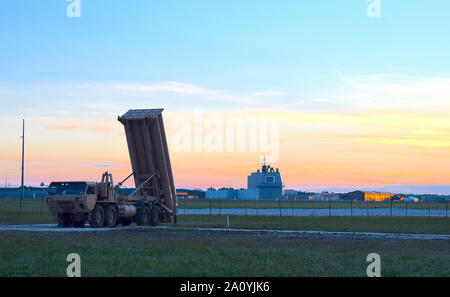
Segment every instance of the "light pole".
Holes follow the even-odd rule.
[[[5,188],[8,188],[8,175],[12,173],[5,173]]]
[[[25,140],[25,121],[23,118],[22,141],[22,161],[21,184],[21,192],[20,205],[20,209],[21,211],[22,204],[22,200],[24,197],[24,158]]]
[[[5,188],[8,188],[8,176],[17,173],[14,171],[9,172],[4,173],[5,175]]]

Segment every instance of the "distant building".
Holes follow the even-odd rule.
[[[320,192],[322,193],[317,193],[313,195],[312,196],[309,200],[322,201],[336,201],[340,200],[340,196],[336,194],[327,192]]]
[[[237,196],[236,198],[240,200],[258,200],[259,198],[259,191],[256,189],[239,189],[241,190],[237,190]]]
[[[204,199],[205,197],[205,192],[201,190],[182,189],[176,189],[177,199]]]
[[[406,198],[405,201],[408,202],[419,202],[420,200],[419,198],[412,196],[410,196]]]
[[[345,193],[347,194],[342,194],[341,197],[343,200],[362,201],[383,201],[388,200],[394,196],[395,196],[395,194],[389,193],[373,192],[365,191],[353,191],[355,192]]]
[[[237,198],[237,194],[235,189],[221,189],[219,190],[208,190],[205,195],[206,199],[228,199],[233,200]]]
[[[283,183],[281,174],[278,168],[273,168],[264,162],[261,169],[259,169],[248,176],[247,183],[247,189],[242,189],[238,190],[232,189],[219,189],[221,190],[209,189],[206,193],[206,199],[225,199],[254,200],[263,199],[267,200],[272,199],[281,199],[285,198],[283,195]]]
[[[283,183],[282,179],[281,174],[278,168],[274,168],[269,165],[266,165],[265,160],[261,168],[252,173],[248,177],[248,190],[257,190],[258,194],[258,199],[283,199]]]
[[[288,200],[299,200],[299,192],[295,190],[285,190],[284,193],[284,198]]]

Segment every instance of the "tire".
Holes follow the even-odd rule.
[[[128,226],[133,222],[129,219],[121,219],[120,221],[120,225],[123,226]]]
[[[89,217],[89,222],[91,227],[94,228],[104,227],[105,217],[105,212],[104,208],[100,205],[97,204],[91,213]]]
[[[142,226],[148,226],[150,222],[150,210],[148,206],[146,205],[139,209],[136,215],[136,221],[137,225]]]
[[[105,208],[105,217],[104,226],[107,227],[111,228],[117,226],[118,216],[118,212],[116,207],[114,206],[116,205],[107,205]]]
[[[73,223],[73,227],[78,228],[84,228],[85,224],[85,221],[84,220],[82,221],[74,221]]]
[[[62,226],[65,228],[69,228],[73,227],[74,221],[73,223],[72,215],[70,214],[62,214]]]
[[[150,211],[150,222],[149,222],[151,226],[158,226],[161,221],[161,212],[160,207],[155,205]]]

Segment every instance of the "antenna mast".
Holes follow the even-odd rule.
[[[24,158],[25,140],[25,121],[23,118],[22,140],[22,165],[21,170],[22,168],[21,175],[21,194],[20,209],[21,207],[22,200],[24,197]]]

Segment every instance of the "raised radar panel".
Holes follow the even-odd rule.
[[[137,110],[130,110],[122,116],[117,117],[124,126],[136,188],[139,189],[136,195],[144,196],[151,199],[154,199],[164,205],[171,210],[174,215],[176,212],[176,194],[166,136],[163,121],[162,113],[163,109],[141,109]]]

